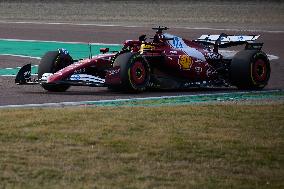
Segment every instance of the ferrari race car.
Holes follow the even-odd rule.
[[[47,91],[60,92],[66,91],[71,86],[107,87],[110,89],[131,92],[140,92],[150,89],[180,89],[202,87],[236,87],[240,89],[262,89],[267,85],[270,75],[270,63],[266,54],[260,50],[264,44],[254,42],[260,35],[244,35],[236,36],[223,34],[219,35],[203,35],[199,38],[195,40],[187,40],[174,35],[163,32],[169,28],[160,26],[152,29],[156,30],[154,37],[147,40],[146,35],[141,35],[138,40],[126,40],[121,50],[117,52],[111,51],[107,48],[100,49],[101,54],[84,59],[74,60],[70,55],[67,50],[63,49],[47,52],[42,58],[38,68],[38,78],[36,79],[31,77],[31,64],[27,64],[20,69],[16,77],[15,82],[20,85],[39,84]],[[218,49],[226,48],[240,45],[245,45],[244,49],[231,56],[225,55]]]

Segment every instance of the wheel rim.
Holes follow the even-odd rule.
[[[260,59],[259,59],[254,63],[253,68],[252,74],[255,81],[258,82],[262,82],[267,80],[267,66],[264,60]]]
[[[138,84],[137,85],[145,83],[144,82],[146,77],[146,73],[145,68],[142,62],[138,61],[134,63],[130,70],[131,76],[131,78],[134,84]]]

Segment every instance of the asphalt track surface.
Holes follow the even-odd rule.
[[[53,41],[74,42],[113,43],[118,44],[122,43],[127,39],[137,39],[140,34],[147,34],[148,38],[155,33],[151,28],[139,27],[106,26],[84,25],[56,24],[6,23],[0,23],[0,38],[12,39],[35,40]],[[146,97],[169,96],[180,95],[199,94],[221,92],[233,92],[237,89],[212,89],[208,90],[200,89],[195,89],[183,91],[151,91],[138,94],[129,94],[110,91],[106,88],[76,87],[71,87],[67,92],[59,93],[46,92],[39,86],[15,86],[13,77],[0,77],[0,106],[7,105],[36,104],[45,103],[68,102],[106,100],[132,98]],[[284,32],[258,31],[240,31],[200,29],[171,28],[169,32],[190,39],[194,39],[198,37],[202,34],[219,34],[223,32],[230,34],[261,34],[260,42],[264,42],[263,51],[269,54],[276,55],[279,59],[271,61],[271,77],[268,86],[264,89],[284,89],[284,50],[283,46],[284,42]],[[37,63],[36,60],[31,60],[27,58],[23,58],[6,56],[0,56],[0,68],[14,67],[23,65],[30,62]]]

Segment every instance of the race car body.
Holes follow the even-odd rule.
[[[151,41],[148,42],[145,35],[140,36],[138,40],[126,40],[120,52],[109,52],[109,49],[101,49],[102,54],[94,56],[81,60],[73,60],[67,50],[63,49],[47,52],[42,58],[39,67],[37,80],[32,80],[30,73],[30,65],[24,66],[19,72],[16,78],[16,84],[39,84],[45,89],[49,91],[65,91],[71,86],[84,86],[107,87],[118,90],[140,92],[150,88],[165,89],[180,89],[194,87],[230,87],[235,86],[241,89],[262,89],[268,82],[270,75],[270,64],[266,54],[260,50],[263,44],[254,42],[260,35],[248,35],[232,36],[224,34],[218,35],[203,35],[199,38],[195,40],[187,40],[177,36],[162,32],[169,28],[163,27],[158,27],[154,36]],[[245,45],[245,48],[237,53],[233,56],[226,56],[219,51],[220,48],[227,48],[239,45]]]

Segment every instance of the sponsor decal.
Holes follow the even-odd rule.
[[[114,75],[120,73],[120,68],[119,67],[114,69],[108,70],[108,74],[110,75]]]
[[[203,63],[205,62],[199,59],[197,59],[196,58],[195,63],[200,63],[198,64]]]
[[[193,62],[191,57],[190,57],[186,55],[181,55],[179,58],[178,64],[179,64],[181,69],[183,70],[187,70],[190,69],[191,66]]]
[[[183,48],[182,40],[181,42],[179,38],[180,37],[175,37],[173,38],[173,42],[172,45],[175,46],[173,47],[178,49]]]
[[[210,67],[211,68],[207,69],[206,73],[207,77],[211,77],[212,75],[216,74],[216,71],[214,69]]]
[[[108,70],[107,73],[105,80],[105,83],[110,85],[113,84],[121,84],[120,72],[120,68],[121,67],[117,66],[113,68]]]
[[[160,86],[160,84],[153,82],[149,82],[148,87],[151,88],[159,88]]]
[[[213,60],[217,60],[221,59],[221,55],[217,53],[212,52],[208,52],[207,54],[206,52],[206,58],[209,59]]]
[[[243,36],[238,36],[238,40],[242,41],[244,38]]]
[[[140,48],[140,52],[143,52],[145,50],[151,50],[155,48],[153,45],[150,45],[142,44]]]
[[[169,53],[173,54],[177,54],[177,51],[173,50],[172,49]]]
[[[31,71],[26,71],[25,73],[24,71],[24,76],[25,78],[31,74]]]
[[[73,75],[73,79],[76,80],[80,80],[81,78],[79,74],[75,75]]]
[[[75,69],[74,74],[79,74],[87,72],[86,71],[86,69],[84,68],[80,69],[76,70]]]
[[[202,71],[202,67],[195,67],[195,71],[198,73],[201,73]]]
[[[95,83],[104,84],[105,83],[105,79],[103,79],[99,77],[91,75],[85,74],[75,74],[71,76],[70,79],[72,81],[83,81],[89,83]]]

